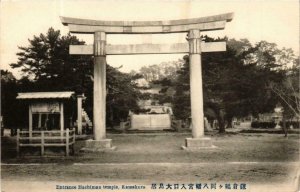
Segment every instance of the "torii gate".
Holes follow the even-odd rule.
[[[226,51],[226,42],[217,42],[207,43],[201,42],[200,31],[205,31],[220,30],[225,28],[226,22],[230,22],[233,18],[233,13],[227,13],[218,15],[198,18],[177,20],[159,21],[107,21],[80,19],[65,17],[61,17],[61,22],[69,27],[70,32],[75,33],[94,34],[94,45],[70,45],[70,54],[79,55],[94,55],[94,99],[93,110],[94,140],[88,140],[84,149],[90,151],[101,151],[109,149],[113,149],[111,139],[106,139],[106,128],[105,124],[106,108],[106,55],[150,54],[168,54],[189,53],[190,69],[190,87],[191,103],[192,125],[192,138],[186,138],[186,143],[183,149],[196,149],[212,146],[210,138],[204,136],[204,123],[203,100],[202,78],[201,65],[201,52],[207,52]],[[164,44],[142,44],[120,45],[110,45],[106,44],[106,34],[151,34],[174,33],[188,32],[188,43]]]

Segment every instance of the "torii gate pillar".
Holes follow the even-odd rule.
[[[190,90],[191,104],[192,134],[192,138],[186,138],[185,142],[185,146],[182,146],[183,149],[190,150],[214,147],[212,144],[211,139],[207,137],[204,137],[204,116],[203,97],[202,78],[201,55],[201,38],[199,30],[194,29],[189,31],[188,35],[189,47],[189,57],[190,79]]]
[[[112,147],[112,140],[106,138],[106,53],[105,49],[106,45],[106,32],[95,32],[94,35],[94,89],[93,94],[94,92],[93,105],[93,121],[94,127],[93,125],[94,140],[86,140],[86,146],[81,151],[94,151],[113,150],[117,147]]]

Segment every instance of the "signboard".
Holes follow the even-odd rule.
[[[51,113],[60,112],[59,103],[60,102],[49,102],[47,103],[33,103],[31,106],[32,112],[35,113],[41,113],[46,112]]]

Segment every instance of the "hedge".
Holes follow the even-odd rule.
[[[275,122],[264,122],[254,121],[251,123],[251,127],[254,128],[275,128],[276,124]]]
[[[266,122],[254,121],[251,123],[251,127],[254,128],[271,128],[269,129],[275,128],[276,124],[275,122]],[[286,121],[286,126],[289,128],[292,124],[293,128],[299,128],[300,126],[300,122],[294,121]],[[281,122],[279,124],[282,128],[283,124],[282,122]]]
[[[300,122],[296,121],[286,121],[286,127],[288,127],[289,128],[292,124],[293,128],[298,128],[299,130],[300,126]],[[283,126],[283,122],[281,122],[279,123],[281,127]]]

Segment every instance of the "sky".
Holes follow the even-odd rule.
[[[1,69],[7,69],[12,72],[16,77],[20,77],[21,74],[18,69],[11,69],[9,64],[17,61],[18,46],[29,46],[28,39],[32,39],[34,35],[47,32],[48,28],[52,27],[57,30],[60,29],[63,35],[68,33],[68,27],[61,25],[60,16],[99,20],[148,20],[152,21],[159,20],[170,20],[202,17],[231,12],[234,12],[234,17],[232,21],[226,24],[226,28],[223,30],[202,33],[214,37],[222,37],[226,36],[237,39],[246,38],[253,44],[263,40],[277,44],[279,48],[292,48],[297,55],[299,55],[299,0],[190,0],[92,0],[23,0],[2,0],[0,3],[0,63]],[[107,62],[114,67],[123,66],[120,70],[124,72],[129,72],[132,70],[139,70],[141,66],[156,64],[167,61],[179,60],[184,55],[176,54],[142,55],[120,56],[107,56]],[[162,43],[174,43],[185,42],[185,33],[179,34],[143,35],[107,35],[107,43],[114,44]],[[91,45],[93,39],[92,35],[81,35],[75,34],[79,39],[84,40]]]

